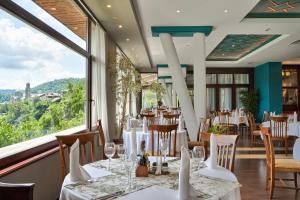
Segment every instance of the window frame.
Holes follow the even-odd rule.
[[[95,22],[95,18],[91,14],[91,13],[85,6],[81,1],[75,0],[74,1],[86,15],[88,19],[86,50],[82,48],[78,45],[45,23],[17,4],[10,0],[6,0],[4,1],[0,1],[0,8],[24,22],[37,29],[43,33],[59,42],[70,49],[86,58],[86,103],[87,101],[86,110],[86,128],[82,130],[70,133],[70,134],[74,134],[78,133],[92,130],[92,115],[91,111],[92,105],[92,73],[91,69],[92,69],[91,41],[91,23]],[[0,177],[12,172],[17,168],[9,168],[14,165],[18,165],[17,170],[22,165],[21,167],[26,166],[28,162],[32,162],[31,158],[49,151],[49,154],[42,156],[46,156],[57,151],[53,151],[58,145],[58,141],[54,140],[53,141],[47,142],[40,145],[6,157],[0,159]],[[25,160],[30,160],[27,162],[22,164]]]

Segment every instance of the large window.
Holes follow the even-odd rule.
[[[246,91],[250,90],[253,86],[252,87],[253,77],[253,70],[249,69],[219,68],[208,68],[206,76],[207,92],[207,112],[213,111],[226,110],[231,110],[237,108],[244,108],[240,100],[240,91]]]
[[[298,93],[300,84],[299,83],[299,75],[300,75],[299,71],[298,66],[283,66],[282,73],[282,92],[283,110],[286,111],[294,111],[299,109],[299,97]]]
[[[0,8],[0,115],[0,147],[3,147],[49,134],[54,133],[79,126],[85,126],[86,82],[86,58],[82,56],[15,17]]]

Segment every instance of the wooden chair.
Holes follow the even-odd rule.
[[[284,143],[285,150],[285,154],[287,157],[288,145],[288,139],[287,130],[288,122],[287,124],[288,117],[284,116],[274,116],[270,117],[270,129],[273,141],[278,141]]]
[[[0,199],[7,200],[33,200],[33,195],[34,185],[36,184],[32,183],[20,184],[4,183],[0,182]]]
[[[218,150],[217,148],[218,156],[217,161],[219,166],[221,166],[233,172],[234,172],[235,155],[236,151],[237,142],[239,137],[239,135],[217,135],[217,142]],[[210,140],[210,133],[205,133],[204,131],[201,135],[201,141],[204,142],[205,146],[207,151],[208,147]]]
[[[165,125],[161,125],[153,124],[154,125],[150,125],[149,128],[151,131],[151,155],[153,156],[155,155],[154,152],[155,134],[157,134],[157,155],[160,155],[160,139],[164,138],[168,138],[169,140],[169,156],[171,156],[175,157],[176,155],[176,148],[177,134],[177,130],[178,124]],[[172,143],[173,143],[173,150],[172,155],[171,152]],[[173,137],[173,142],[172,141],[172,135]]]
[[[175,121],[179,118],[179,114],[165,113],[164,112],[163,116],[168,122],[168,124],[176,124],[177,122]]]
[[[256,123],[255,124],[255,119],[253,115],[253,114],[250,113],[247,117],[248,118],[248,122],[250,127],[250,131],[251,143],[252,148],[254,143],[255,144],[257,143],[256,140],[258,136],[260,139],[260,130]]]
[[[104,132],[103,129],[101,120],[98,120],[97,123],[98,134],[99,138],[98,136],[99,142],[99,146],[102,147],[98,149],[100,149],[100,160],[102,160],[106,158],[104,154],[105,138]]]
[[[266,152],[266,159],[267,163],[266,168],[266,189],[269,190],[269,199],[273,199],[274,189],[276,187],[286,189],[294,189],[298,191],[300,188],[297,187],[297,173],[300,173],[300,162],[293,159],[275,159],[275,154],[272,139],[272,135],[269,133],[268,128],[261,128],[261,130],[263,137],[263,141],[265,146]],[[294,175],[294,179],[280,179],[276,178],[276,173],[278,172],[284,172],[293,173]],[[282,181],[294,181],[295,187],[283,186],[279,186],[275,185],[275,180],[280,180],[280,182],[285,183]]]
[[[222,127],[226,128],[226,130],[224,134],[237,134],[237,126],[235,124],[231,124],[230,121],[230,117],[231,113],[229,112],[218,112],[219,125]]]
[[[191,151],[195,146],[204,146],[204,144],[201,140],[200,142],[201,134],[203,132],[208,132],[209,130],[210,123],[210,119],[208,118],[201,118],[200,120],[200,124],[197,137],[197,141],[189,141],[188,143],[188,147]]]
[[[148,126],[152,124],[154,124],[155,120],[155,114],[153,113],[143,113],[145,114],[141,114],[142,119],[146,118]]]
[[[80,156],[81,154],[80,160],[81,164],[87,163],[90,162],[95,162],[95,153],[94,140],[96,133],[80,133],[82,134],[64,135],[56,136],[57,139],[59,143],[60,155],[61,172],[62,180],[63,180],[67,173],[67,167],[66,163],[64,147],[66,146],[68,150],[68,156],[70,153],[70,148],[76,141],[78,139],[80,143]],[[88,162],[86,150],[88,142],[90,145],[90,158]]]

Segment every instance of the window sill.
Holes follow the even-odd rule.
[[[30,164],[34,162],[50,155],[58,151],[58,145],[55,135],[66,135],[78,133],[82,132],[87,130],[85,125],[76,127],[52,134],[37,138],[8,146],[6,147],[0,148],[0,177],[5,175]]]

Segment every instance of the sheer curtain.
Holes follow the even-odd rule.
[[[92,98],[94,101],[92,105],[92,125],[95,125],[98,119],[101,119],[106,141],[110,141],[109,135],[108,122],[107,107],[106,84],[106,54],[105,33],[103,29],[98,25],[92,25],[92,50],[93,59],[92,66]]]

